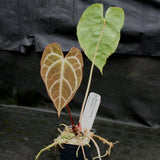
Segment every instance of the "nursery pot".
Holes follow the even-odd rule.
[[[63,144],[63,146],[62,144],[63,148],[59,147],[60,156],[61,160],[84,160],[83,151],[82,153],[82,148],[80,147],[78,151],[78,157],[76,157],[76,152],[79,146],[78,145],[68,144]],[[90,144],[91,147],[87,146],[89,145],[82,146],[84,147],[84,151],[87,159],[89,160],[93,160],[92,159],[91,153],[92,143],[91,141]],[[91,132],[95,133],[96,131],[97,130],[93,128],[92,127]],[[72,126],[67,126],[70,127]]]
[[[78,145],[67,144],[63,144],[63,146],[64,148],[59,147],[60,156],[61,160],[84,160],[84,157],[82,152],[82,148],[80,146],[78,153],[78,157],[76,157],[76,152],[78,148]],[[88,146],[84,146],[84,150],[86,157],[88,160],[92,160],[92,157],[90,151],[91,148]]]

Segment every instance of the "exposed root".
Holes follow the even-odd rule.
[[[98,156],[96,156],[100,159],[98,160],[102,160],[101,157],[101,155],[99,147],[95,140],[91,137],[90,138],[91,140],[94,144],[96,148]]]
[[[40,150],[40,151],[37,155],[35,160],[37,160],[41,154],[43,152],[50,149],[51,148],[58,144],[59,143],[53,143],[44,148]]]
[[[76,157],[78,157],[78,153],[81,146],[79,145],[76,151]]]
[[[65,130],[69,130],[70,129],[66,124],[62,123],[61,122],[60,126],[64,126],[65,128]]]
[[[58,127],[58,131],[60,132],[61,135],[62,132]]]
[[[82,144],[81,146],[84,159],[85,160],[87,160],[84,149],[84,146]]]
[[[38,160],[39,156],[45,151],[48,150],[53,147],[57,145],[58,145],[63,149],[64,149],[63,144],[67,144],[78,145],[78,147],[76,153],[76,157],[78,157],[78,153],[81,146],[82,150],[82,152],[85,160],[87,160],[84,148],[86,145],[90,147],[90,146],[89,142],[92,141],[96,148],[98,156],[97,154],[97,156],[93,158],[93,160],[97,159],[102,160],[103,157],[107,157],[106,156],[111,154],[111,150],[114,145],[118,143],[118,141],[117,141],[114,143],[110,142],[102,137],[98,136],[99,135],[94,135],[94,133],[88,130],[77,130],[76,135],[74,132],[71,128],[64,124],[62,124],[60,125],[65,127],[65,129],[66,130],[62,131],[58,128],[58,130],[60,133],[60,135],[53,141],[55,142],[40,150],[40,151],[37,155],[35,160]],[[97,143],[94,139],[95,138],[96,138],[103,142],[103,143],[108,145],[109,147],[104,155],[101,155],[99,147]]]
[[[107,150],[105,154],[100,156],[102,158],[107,156],[108,155],[108,151]],[[99,159],[99,156],[97,156],[93,158],[93,160],[98,159]]]
[[[109,146],[108,151],[107,149],[105,154],[101,156],[101,158],[106,157],[108,154],[110,157],[111,151],[111,150],[115,143],[116,144],[120,142],[118,141],[114,142],[116,143],[110,142],[102,137],[101,137],[97,135],[93,135],[93,137],[97,138],[105,144],[107,144]],[[98,157],[100,156],[97,156],[93,158],[93,160],[96,159],[100,158]]]

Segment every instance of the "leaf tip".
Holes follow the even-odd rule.
[[[53,104],[55,107],[57,111],[58,117],[59,119],[60,117],[60,116],[62,109],[59,108],[54,105],[54,102]]]
[[[61,111],[57,111],[58,115],[58,118],[60,118],[60,115]]]
[[[102,76],[103,74],[103,67],[99,66],[97,66],[101,74]]]
[[[100,72],[102,76],[103,74],[103,69],[100,69]]]

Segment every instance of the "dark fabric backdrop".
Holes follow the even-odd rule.
[[[4,0],[6,1],[1,1],[0,6],[0,50],[20,51],[25,54],[27,48],[35,44],[36,52],[42,51],[47,44],[53,42],[57,42],[61,44],[64,51],[68,51],[72,46],[79,47],[76,36],[76,26],[83,11],[90,5],[94,3],[104,3],[104,11],[110,6],[114,6],[121,7],[124,9],[126,15],[124,27],[122,31],[122,36],[120,44],[116,52],[119,53],[135,55],[160,56],[160,47],[159,43],[160,31],[160,0],[150,0],[146,1],[142,0],[70,0],[66,1],[60,0],[42,0],[44,1],[36,0]]]
[[[76,26],[82,13],[87,7],[93,3],[100,2],[104,4],[104,11],[110,6],[118,6],[123,8],[126,16],[120,44],[115,55],[110,57],[104,69],[104,74],[102,77],[96,67],[94,71],[94,77],[92,81],[91,90],[102,95],[102,102],[98,114],[102,118],[107,118],[112,120],[142,124],[146,126],[159,127],[160,121],[160,48],[160,1],[158,0],[92,0],[43,0],[44,1],[36,0],[6,0],[0,2],[0,90],[0,104],[13,104],[27,106],[51,106],[53,110],[53,106],[47,95],[44,85],[40,76],[40,64],[41,52],[48,43],[57,42],[61,45],[64,52],[69,51],[71,47],[79,47],[76,36]],[[91,63],[84,55],[84,74],[82,84],[79,89],[70,105],[72,112],[79,113],[84,96],[85,90],[87,83]],[[63,112],[67,111],[64,108]]]
[[[102,76],[97,68],[94,68],[94,72],[90,91],[96,92],[102,96],[102,100],[100,106],[97,116],[108,119],[118,121],[143,125],[149,127],[159,127],[160,123],[160,58],[154,57],[128,56],[113,56],[108,59],[106,66],[104,67],[103,76]],[[44,108],[48,107],[55,111],[55,109],[47,94],[45,87],[40,76],[40,62],[41,54],[38,54],[33,51],[25,55],[15,52],[8,52],[0,51],[0,104],[11,104],[23,106],[31,106],[36,107],[36,106]],[[89,73],[91,64],[89,60],[83,55],[84,59],[83,78],[82,83],[72,101],[69,105],[72,113],[76,113],[79,114],[80,110],[83,100],[88,80]],[[66,108],[62,112],[67,112]]]

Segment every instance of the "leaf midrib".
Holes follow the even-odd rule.
[[[105,27],[106,23],[104,18],[103,20],[104,24],[103,22],[103,27],[98,41],[97,44],[96,49],[94,55],[93,62],[95,65],[95,61],[98,49],[100,43],[102,38]]]
[[[60,84],[60,97],[62,97],[62,87],[63,79],[64,75],[63,77],[64,69],[64,58],[62,61],[62,71],[61,69],[62,73],[61,71]],[[59,98],[59,109],[61,105],[61,98]]]
[[[93,61],[90,72],[88,84],[86,92],[85,97],[83,102],[81,111],[79,121],[81,123],[83,113],[84,109],[87,99],[88,96],[91,83],[92,76],[95,63],[95,59],[96,59],[97,52],[100,42],[101,41],[105,26],[106,22],[105,23],[105,19],[103,19],[104,23],[103,26],[99,39],[97,43],[96,49],[94,55]]]

